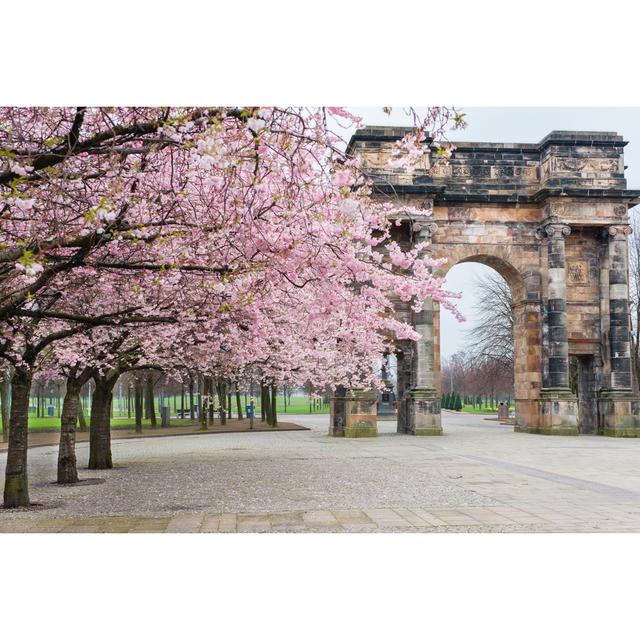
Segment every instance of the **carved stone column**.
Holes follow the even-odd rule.
[[[631,232],[631,227],[626,225],[617,225],[608,227],[609,241],[609,339],[611,370],[611,389],[631,391],[631,357],[629,323],[628,251],[627,237]]]
[[[413,322],[415,330],[421,335],[414,348],[412,379],[414,385],[406,395],[407,399],[406,408],[406,432],[415,435],[442,435],[440,399],[436,394],[434,369],[435,365],[433,313],[433,301],[427,298],[421,311],[413,314]],[[424,223],[414,223],[414,231],[418,242],[430,242],[433,234],[438,228],[436,223],[430,222]]]
[[[557,222],[553,222],[542,226],[540,235],[547,238],[548,276],[548,298],[543,330],[548,334],[548,381],[546,387],[541,390],[540,411],[541,411],[539,432],[551,435],[578,435],[577,412],[577,400],[570,391],[566,302],[566,272],[565,237],[572,231],[568,225]]]
[[[640,434],[640,401],[632,392],[629,301],[628,264],[628,236],[631,232],[631,226],[623,224],[608,227],[606,236],[608,244],[609,298],[609,328],[608,335],[611,378],[609,388],[600,390],[600,410],[601,426],[604,434],[609,436],[636,437]]]
[[[548,237],[547,243],[548,265],[548,295],[547,318],[549,338],[549,352],[548,361],[549,381],[548,388],[569,389],[569,375],[566,300],[566,273],[565,242],[564,237],[570,234],[570,226],[561,224],[550,224],[544,227],[544,231]]]

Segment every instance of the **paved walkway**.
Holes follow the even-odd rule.
[[[553,437],[514,433],[511,428],[476,416],[445,413],[445,437],[418,438],[395,434],[395,422],[381,422],[379,439],[330,439],[326,434],[327,416],[296,416],[296,421],[312,430],[271,433],[240,433],[114,441],[113,450],[116,468],[110,471],[81,471],[81,476],[94,482],[71,487],[54,486],[56,447],[43,447],[29,451],[32,500],[43,504],[37,509],[0,512],[0,531],[182,532],[367,531],[445,532],[450,531],[640,531],[640,440],[607,438],[594,436]],[[86,465],[87,444],[78,444],[79,462]],[[4,474],[5,453],[0,454],[0,473]]]

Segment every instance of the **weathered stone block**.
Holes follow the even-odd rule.
[[[441,419],[440,399],[436,394],[435,389],[412,389],[407,394],[406,398],[407,426],[407,433],[418,436],[439,435],[443,434]]]
[[[599,429],[605,436],[616,437],[640,437],[640,397],[630,392],[605,389],[600,391],[598,403],[600,422]]]
[[[333,397],[331,404],[329,435],[337,437],[359,438],[364,437],[374,437],[378,436],[376,406],[377,395],[374,391],[357,389],[347,391],[343,389]]]
[[[542,389],[539,403],[540,417],[539,426],[537,432],[546,435],[579,435],[577,412],[577,398],[567,389]]]

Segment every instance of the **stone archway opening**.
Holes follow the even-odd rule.
[[[465,259],[450,267],[446,274],[447,289],[462,293],[458,305],[459,310],[466,318],[466,322],[459,322],[449,310],[442,308],[434,316],[435,331],[438,341],[438,350],[436,362],[440,372],[440,395],[443,409],[457,409],[458,397],[462,411],[474,413],[492,413],[513,417],[515,413],[514,357],[522,358],[522,350],[514,350],[514,316],[512,288],[518,291],[521,280],[511,273],[510,284],[499,272],[506,273],[510,266],[503,263],[497,265],[487,256],[470,261]],[[497,410],[502,402],[501,411]]]
[[[442,247],[439,253],[450,255],[448,262],[442,268],[441,275],[445,276],[459,265],[481,265],[488,268],[485,272],[496,274],[506,283],[510,296],[510,304],[513,321],[512,344],[512,370],[515,425],[516,429],[528,430],[534,411],[537,415],[539,397],[541,386],[541,373],[539,363],[539,356],[541,340],[539,306],[536,295],[540,285],[540,279],[527,274],[522,274],[514,265],[504,248],[494,247],[491,253],[486,249],[482,250],[472,246],[454,248]],[[436,306],[434,315],[436,390],[442,394],[441,363],[441,348],[442,344],[441,317],[442,312]],[[433,251],[439,258],[438,251]]]

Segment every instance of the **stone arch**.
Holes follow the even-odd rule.
[[[542,277],[540,271],[529,264],[523,264],[520,259],[519,269],[513,263],[515,257],[508,247],[497,247],[492,249],[464,246],[447,252],[448,262],[440,268],[438,274],[444,276],[458,264],[476,263],[485,265],[496,271],[506,282],[510,288],[513,300],[514,322],[514,372],[515,418],[516,428],[525,429],[537,421],[539,394],[542,387],[542,376],[540,355],[542,338],[540,293]],[[437,393],[441,396],[441,372],[440,349],[441,340],[440,321],[440,313],[437,304],[434,310],[435,373],[435,384]],[[434,244],[434,258],[445,251]]]
[[[476,261],[495,268],[511,286],[514,297],[515,322],[517,431],[556,435],[578,435],[577,409],[578,398],[570,387],[569,357],[579,358],[586,377],[590,402],[579,410],[595,414],[589,429],[611,436],[640,437],[640,396],[633,382],[629,328],[627,235],[630,231],[628,209],[640,202],[640,191],[627,190],[623,149],[627,143],[615,132],[553,131],[538,143],[458,142],[449,160],[444,163],[432,138],[425,138],[425,155],[413,166],[399,169],[388,166],[394,144],[411,130],[405,128],[371,127],[356,131],[346,152],[357,154],[373,185],[374,197],[397,205],[394,239],[405,246],[424,241],[425,251],[448,262],[436,272],[442,276],[454,264]],[[404,421],[399,430],[415,435],[442,435],[440,414],[438,308],[428,299],[418,313],[398,305],[396,314],[412,323],[421,338],[403,348],[403,377],[408,387],[398,401]],[[353,391],[352,420],[359,419],[368,399],[365,392]],[[343,435],[335,429],[336,412],[332,414],[330,432]],[[430,217],[416,212],[431,209]]]

